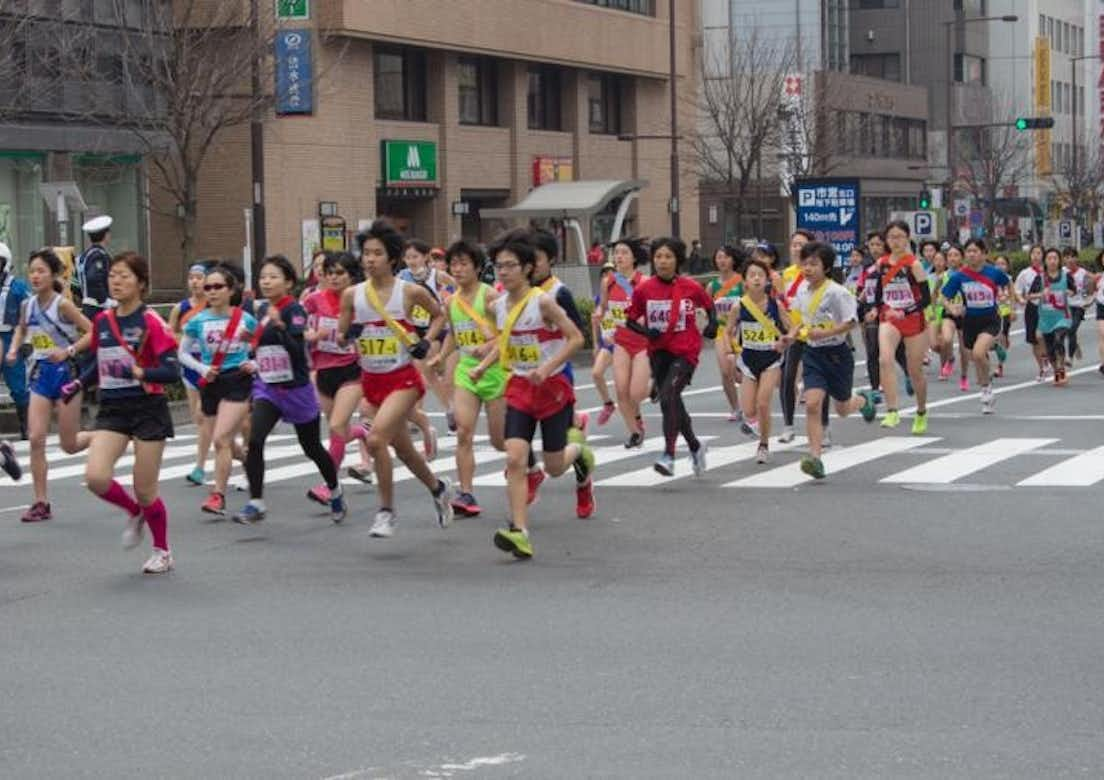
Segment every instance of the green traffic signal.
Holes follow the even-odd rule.
[[[1049,129],[1054,127],[1054,117],[1020,117],[1015,120],[1014,126],[1019,131],[1045,129]]]
[[[1015,123],[1016,129],[1020,131],[1026,130],[1028,125],[1026,118],[1018,118]]]
[[[929,191],[923,190],[920,194],[918,201],[919,209],[922,210],[928,210],[931,205],[931,196]]]

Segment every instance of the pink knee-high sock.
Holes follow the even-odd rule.
[[[336,468],[340,468],[345,455],[346,447],[346,440],[337,434],[331,431],[329,441],[328,452]]]
[[[131,517],[139,513],[141,509],[137,501],[117,481],[113,480],[106,491],[100,495],[100,498],[112,504],[117,506],[126,512],[127,516]]]
[[[350,440],[357,439],[363,440],[367,438],[368,434],[368,428],[362,424],[358,423],[350,426]]]
[[[151,533],[153,547],[168,551],[167,532],[167,511],[162,500],[158,498],[154,503],[144,508],[142,512]]]

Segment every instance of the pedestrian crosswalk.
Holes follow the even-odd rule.
[[[830,483],[840,483],[872,490],[909,486],[966,484],[966,480],[987,485],[1019,488],[1078,488],[1104,484],[1104,445],[1086,449],[1064,447],[1060,438],[1000,437],[978,444],[953,447],[943,437],[887,435],[825,450],[822,458]],[[802,436],[787,444],[771,443],[771,464],[756,464],[757,441],[729,442],[714,436],[700,437],[708,444],[707,471],[700,480],[694,478],[684,449],[680,449],[673,478],[660,475],[651,466],[662,450],[663,437],[650,437],[640,448],[628,449],[608,435],[589,438],[598,462],[594,485],[600,489],[662,489],[670,485],[709,490],[785,490],[799,488],[815,481],[800,470],[799,463],[808,443]],[[303,455],[294,435],[272,435],[265,450],[266,486],[298,479],[313,485],[319,480],[315,465]],[[194,467],[194,436],[179,436],[165,448],[161,473],[162,484],[181,483]],[[475,454],[477,488],[504,488],[505,453],[493,449],[485,436],[477,436]],[[49,481],[79,484],[84,479],[85,453],[67,454],[60,450],[55,439],[48,445]],[[455,474],[455,436],[441,437],[438,452],[430,467],[439,474]],[[129,485],[134,456],[128,453],[118,462],[119,482]],[[31,479],[27,471],[19,482],[0,481],[0,491],[27,492]],[[415,479],[413,473],[397,462],[393,477],[398,484]],[[26,467],[28,450],[22,442],[16,452]],[[348,465],[356,461],[355,449],[349,448]],[[360,482],[345,478],[345,485],[360,486]],[[210,479],[213,462],[209,462],[207,475]]]

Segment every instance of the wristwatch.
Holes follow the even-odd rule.
[[[76,353],[74,345],[70,344],[67,348],[66,351],[69,357],[74,358]]]

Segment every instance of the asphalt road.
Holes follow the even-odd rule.
[[[777,453],[769,467],[754,464],[745,438],[726,419],[711,354],[705,354],[689,400],[701,435],[711,436],[711,469],[703,479],[658,480],[645,454],[616,460],[623,432],[616,420],[602,431],[597,516],[575,520],[570,480],[547,483],[534,515],[535,559],[515,564],[491,546],[491,533],[505,519],[503,491],[488,484],[479,489],[486,516],[439,530],[424,492],[407,480],[399,488],[401,524],[393,540],[369,540],[372,490],[351,486],[352,515],[337,528],[302,497],[314,479],[292,454],[270,464],[269,519],[258,528],[208,521],[198,512],[203,490],[184,486],[189,440],[183,439],[164,485],[177,571],[159,579],[137,573],[145,554],[120,550],[121,517],[82,489],[79,458],[52,459],[55,520],[33,527],[17,522],[30,489],[6,483],[0,495],[0,777],[475,778],[541,777],[1104,777],[1104,526],[1100,518],[1104,465],[1104,380],[1090,361],[1066,389],[1035,385],[1027,351],[1017,342],[994,417],[981,417],[976,393],[934,381],[930,431],[923,442],[853,420],[834,421],[828,480],[809,484],[795,471],[800,449]],[[493,484],[502,466],[490,453],[478,472]],[[659,431],[658,408],[649,408],[650,434]],[[1086,331],[1085,355],[1095,355],[1095,334]]]

